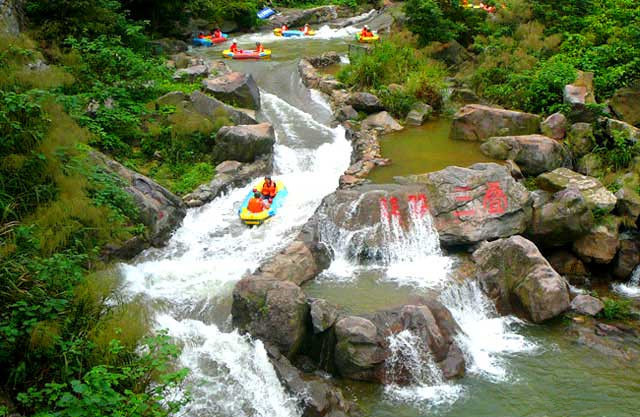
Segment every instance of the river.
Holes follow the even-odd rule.
[[[292,240],[303,223],[310,217],[324,196],[337,188],[339,175],[348,167],[351,149],[342,127],[332,128],[330,106],[320,93],[304,88],[296,69],[298,58],[331,50],[346,54],[354,27],[335,32],[323,27],[315,38],[285,39],[266,34],[239,36],[240,47],[248,47],[258,39],[274,51],[271,61],[228,62],[233,69],[253,74],[262,92],[262,106],[257,118],[272,123],[276,132],[275,177],[284,181],[289,189],[288,201],[277,217],[259,228],[246,229],[237,219],[237,208],[251,186],[235,189],[200,208],[191,209],[165,249],[149,249],[130,263],[121,265],[128,294],[144,299],[154,311],[157,328],[165,328],[184,348],[179,362],[192,370],[188,380],[193,398],[181,413],[186,416],[283,417],[301,416],[301,410],[280,384],[260,342],[241,335],[231,329],[229,316],[233,286],[239,279]],[[442,254],[435,231],[428,225],[419,225],[407,235],[397,235],[382,264],[360,265],[339,254],[329,270],[304,289],[311,294],[324,297],[357,312],[372,311],[404,300],[416,293],[436,290],[465,333],[460,340],[470,365],[467,377],[451,383],[438,379],[428,364],[415,364],[423,378],[408,387],[382,387],[365,383],[341,382],[346,396],[356,400],[367,416],[415,417],[429,415],[481,417],[534,416],[616,417],[637,416],[640,404],[640,372],[629,364],[576,345],[564,332],[562,322],[543,326],[527,325],[512,317],[498,317],[491,304],[475,285],[453,276],[454,266],[463,259]],[[395,341],[398,349],[412,349],[410,335]],[[218,57],[220,46],[197,51],[208,57]],[[329,242],[337,248],[340,242]]]

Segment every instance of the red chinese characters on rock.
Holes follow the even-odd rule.
[[[482,207],[490,214],[501,214],[505,213],[508,207],[508,200],[506,195],[502,189],[499,182],[487,182],[486,185],[487,189],[482,201]],[[461,202],[469,202],[474,199],[468,194],[471,190],[471,187],[465,186],[454,188],[454,193],[456,193],[455,200]],[[476,209],[461,209],[453,212],[454,216],[460,220],[464,220],[472,218],[476,215]]]
[[[398,198],[394,197],[386,198],[380,198],[380,210],[381,218],[387,221],[392,218],[397,219],[401,221],[401,215]],[[409,195],[407,200],[408,202],[409,215],[416,217],[424,217],[428,211],[428,204],[426,196],[422,193],[417,195]]]
[[[487,182],[487,190],[485,195],[483,199],[483,207],[491,214],[503,214],[506,210],[508,206],[507,198],[500,186],[499,182]]]

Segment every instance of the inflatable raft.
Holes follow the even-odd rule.
[[[379,36],[377,35],[376,35],[369,37],[362,37],[360,33],[356,34],[356,39],[358,42],[365,43],[371,43],[375,42],[379,40]]]
[[[234,53],[227,49],[222,52],[222,55],[227,58],[234,59],[267,59],[271,57],[271,50],[267,49],[259,53],[253,50],[240,50]]]
[[[195,46],[211,46],[214,44],[216,44],[224,42],[228,40],[228,35],[223,33],[221,37],[217,38],[207,37],[209,36],[202,38],[193,38],[192,41]]]
[[[275,28],[273,31],[275,36],[292,37],[312,36],[316,35],[314,30],[309,30],[306,34],[302,31],[298,30],[290,30],[282,31],[281,28]]]
[[[288,193],[282,181],[275,181],[276,185],[276,195],[273,200],[269,209],[266,209],[259,213],[252,213],[247,208],[249,201],[253,196],[253,191],[250,191],[246,198],[243,201],[238,212],[240,218],[243,223],[251,226],[256,225],[260,225],[277,214],[287,196]],[[264,179],[256,183],[253,188],[261,191]]]

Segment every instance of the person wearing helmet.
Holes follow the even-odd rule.
[[[287,25],[285,24],[284,23],[281,27],[281,31],[284,32],[288,30],[289,29]]]
[[[239,52],[238,51],[237,40],[235,39],[233,39],[232,44],[230,48],[230,52],[235,53]]]
[[[204,33],[203,32],[199,32],[198,37],[198,39],[204,39],[205,37]]]
[[[368,25],[364,25],[364,26],[361,32],[360,36],[363,37],[372,37],[373,35],[373,34],[369,29]]]
[[[264,52],[264,47],[259,41],[255,43],[257,44],[256,45],[255,52],[260,53]]]

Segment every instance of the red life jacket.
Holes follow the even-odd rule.
[[[272,182],[268,183],[265,181],[262,187],[262,188],[261,192],[264,197],[274,198],[276,194],[276,185],[275,181],[270,181]]]
[[[230,48],[230,51],[235,53],[236,52],[238,51],[238,48],[236,43],[233,43]]]
[[[256,49],[256,53],[257,52],[259,53],[264,52],[264,47],[261,43]]]
[[[261,198],[256,198],[254,197],[249,200],[247,208],[250,212],[255,213],[259,213],[263,211],[264,209],[264,204]]]

